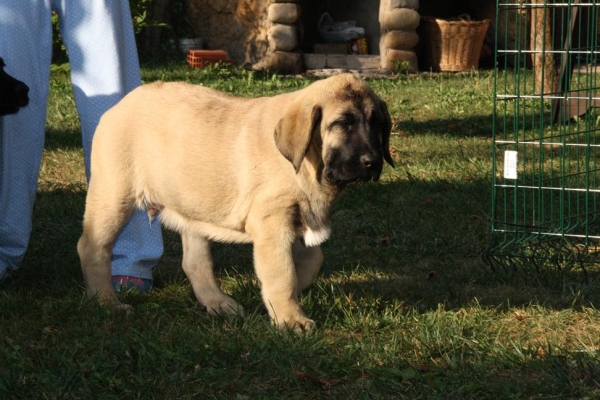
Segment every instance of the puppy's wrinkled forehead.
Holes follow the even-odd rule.
[[[331,99],[334,104],[347,109],[350,111],[370,113],[376,105],[376,99],[374,94],[370,88],[363,82],[352,77],[340,79],[332,85],[330,93],[333,98]]]

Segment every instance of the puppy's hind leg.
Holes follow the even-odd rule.
[[[128,308],[119,302],[112,285],[111,270],[111,262],[113,246],[119,232],[133,212],[135,206],[132,198],[128,198],[126,191],[114,186],[109,188],[101,187],[101,179],[92,179],[88,191],[83,226],[83,233],[79,240],[77,247],[88,297],[98,296],[99,303],[115,308]]]
[[[183,260],[182,267],[192,286],[197,299],[207,310],[211,314],[237,314],[244,316],[245,312],[242,306],[221,290],[214,276],[212,258],[209,240],[185,232],[181,234],[183,247]]]

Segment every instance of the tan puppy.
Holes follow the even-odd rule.
[[[238,98],[203,87],[184,83],[152,83],[136,89],[103,116],[94,137],[91,167],[92,176],[87,196],[83,230],[78,249],[88,294],[111,306],[121,306],[111,285],[110,266],[113,244],[118,233],[136,207],[147,209],[151,220],[156,214],[164,225],[179,232],[183,243],[183,267],[198,300],[211,313],[244,313],[243,308],[221,290],[214,277],[210,241],[253,243],[255,269],[261,284],[262,297],[272,319],[279,325],[299,329],[310,329],[314,322],[306,317],[299,304],[298,294],[312,284],[324,259],[319,245],[329,238],[332,204],[344,188],[357,181],[378,180],[384,160],[393,165],[389,151],[390,119],[386,106],[364,82],[349,75],[339,75],[312,84],[301,90],[276,96],[251,99]]]

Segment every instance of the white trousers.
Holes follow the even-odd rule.
[[[68,53],[71,71],[71,80],[81,125],[86,174],[89,178],[92,137],[101,115],[130,91],[141,84],[139,65],[128,0],[0,0],[0,55],[6,63],[6,72],[29,85],[30,104],[16,114],[2,117],[0,137],[0,279],[6,270],[14,270],[20,265],[28,245],[32,226],[32,213],[44,143],[44,134],[48,94],[52,44],[51,12],[55,11],[59,17],[62,39]],[[137,211],[120,234],[115,245],[112,266],[112,275],[127,275],[147,279],[152,279],[152,269],[164,251],[159,223],[150,225],[145,211]]]

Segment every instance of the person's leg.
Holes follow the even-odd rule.
[[[32,225],[31,221],[44,142],[44,131],[46,115],[52,39],[51,16],[49,0],[1,0],[0,5],[0,55],[6,63],[5,71],[28,85],[30,101],[27,107],[12,115],[3,116],[0,131],[0,278],[20,265],[28,245]]]
[[[102,114],[114,105],[126,94],[141,84],[139,64],[128,2],[120,0],[58,0],[62,5],[57,9],[63,40],[69,56],[72,82],[77,106],[81,121],[83,143],[87,176],[90,180],[90,156],[93,134]],[[152,279],[152,267],[156,265],[163,252],[162,236],[159,222],[149,225],[147,213],[143,211],[137,211],[120,233],[113,250],[112,269],[112,276],[128,276],[133,278]]]

